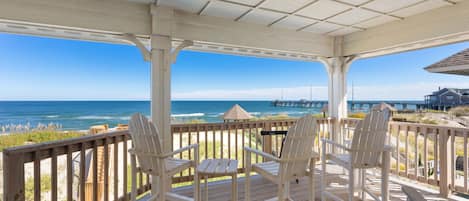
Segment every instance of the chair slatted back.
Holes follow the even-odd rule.
[[[317,122],[315,118],[311,115],[306,115],[298,120],[294,125],[290,127],[284,141],[281,159],[288,160],[288,162],[284,163],[280,168],[280,176],[284,177],[284,179],[290,179],[293,177],[300,177],[305,176],[306,169],[313,153],[313,147],[314,141],[317,135]]]
[[[129,131],[132,138],[133,147],[136,153],[138,162],[143,170],[149,172],[153,172],[161,168],[158,158],[151,157],[147,154],[153,154],[158,155],[162,153],[162,144],[157,127],[141,114],[137,113],[132,116],[129,125]]]
[[[381,157],[380,158],[381,154],[377,150],[382,150],[385,145],[387,131],[388,127],[388,123],[390,119],[390,110],[374,110],[369,113],[361,122],[357,124],[353,137],[352,142],[351,148],[358,151],[352,153],[352,167],[375,167],[379,165]]]

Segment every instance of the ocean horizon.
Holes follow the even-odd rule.
[[[24,100],[20,101],[0,101],[0,127],[10,125],[29,125],[33,128],[39,124],[59,124],[63,130],[86,130],[93,125],[107,124],[111,127],[121,124],[127,124],[132,114],[138,112],[150,117],[150,101],[142,100],[94,100],[90,101],[84,100],[46,100]],[[315,114],[320,113],[321,108],[276,107],[271,105],[271,101],[265,100],[173,100],[171,109],[172,123],[182,123],[195,120],[199,120],[205,122],[222,122],[221,116],[235,104],[241,105],[247,112],[256,117],[262,117],[282,114],[294,117],[299,117],[308,114]],[[409,103],[420,103],[423,101],[403,101]],[[366,111],[367,107],[361,110]],[[358,99],[355,103],[359,103]]]

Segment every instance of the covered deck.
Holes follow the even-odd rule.
[[[415,188],[430,200],[459,200],[468,199],[463,197],[451,196],[448,198],[442,198],[439,194],[438,189],[429,185],[424,185],[421,183],[393,176],[390,180],[390,201],[399,201],[406,200],[406,196],[401,189],[402,186],[408,186]],[[253,176],[251,182],[251,199],[254,201],[267,200],[275,197],[277,192],[277,186],[269,181],[259,176]],[[227,201],[227,199],[231,197],[231,180],[223,180],[221,181],[209,182],[209,195],[208,200],[213,201]],[[328,183],[334,183],[338,187],[347,185],[347,176],[343,174],[341,168],[337,166],[329,164],[327,176]],[[294,200],[307,200],[308,185],[307,184],[306,178],[299,180],[299,183],[291,182],[291,198]],[[370,188],[375,190],[373,192],[380,196],[380,178],[375,174],[379,174],[379,171],[368,171],[367,183]],[[173,192],[190,197],[193,197],[193,186],[173,188]],[[238,183],[238,200],[240,201],[244,200],[244,194],[245,190],[244,185],[244,177],[240,177]],[[315,177],[317,178],[315,186],[316,190],[316,200],[320,200],[320,190],[321,186],[319,181],[321,170],[317,168]],[[344,199],[347,198],[346,193],[338,191],[337,193]],[[149,196],[148,195],[141,198],[140,201],[147,201]],[[368,200],[373,200],[368,195]],[[358,195],[355,199],[359,200]]]
[[[34,200],[105,200],[130,200],[130,186],[132,178],[130,171],[130,160],[127,151],[132,145],[128,130],[124,130],[60,141],[51,142],[6,149],[3,154],[4,169],[3,174],[5,187],[18,186],[20,192],[34,192],[29,199]],[[392,152],[391,165],[390,200],[405,199],[400,189],[403,184],[422,190],[426,195],[443,199],[465,199],[463,194],[468,193],[469,172],[467,167],[469,129],[410,123],[390,122],[389,141],[397,148]],[[172,125],[171,129],[173,146],[175,149],[191,144],[199,144],[199,160],[217,158],[230,158],[238,160],[239,200],[244,198],[244,158],[243,147],[249,147],[269,153],[280,153],[282,136],[259,136],[261,130],[285,130],[294,123],[296,119],[284,120]],[[339,124],[340,132],[345,140],[350,138],[359,119],[344,119],[339,122],[330,118],[318,119],[319,138],[330,138],[335,124]],[[252,180],[253,200],[275,197],[276,193],[275,185],[259,177]],[[182,187],[177,186],[192,184],[194,171],[190,170],[174,176],[173,179],[174,191],[191,197],[193,185]],[[209,200],[226,200],[231,192],[231,183],[227,181],[210,182]],[[336,165],[328,164],[328,182],[336,183],[331,187],[339,187],[347,181],[346,175]],[[151,188],[151,178],[137,169],[136,182],[138,196],[144,196]],[[379,195],[381,174],[377,169],[375,172],[369,171],[368,183]],[[300,185],[292,184],[291,195],[302,200],[307,194],[305,181],[300,181]],[[51,175],[51,190],[46,192],[41,192],[42,179],[44,175]],[[462,158],[466,158],[463,169],[454,162],[460,149],[464,149]],[[316,189],[320,189],[319,181],[321,169],[318,160],[315,177]],[[322,144],[317,140],[313,147],[316,152],[320,152]],[[191,154],[177,154],[175,158],[190,159]],[[262,158],[251,156],[253,163],[263,162]],[[33,187],[24,185],[27,179],[35,181]],[[445,172],[451,172],[447,177],[448,187],[443,181]],[[4,191],[4,196],[11,195],[10,191]],[[89,163],[89,161],[98,161],[98,163]],[[446,191],[452,192],[445,196]]]
[[[353,133],[352,125],[358,120],[347,119],[347,73],[351,63],[357,59],[377,56],[460,42],[469,40],[469,0],[411,0],[407,1],[369,0],[342,1],[312,0],[285,1],[281,0],[197,0],[191,1],[169,0],[90,0],[74,1],[52,0],[0,0],[0,32],[134,45],[141,51],[143,58],[151,64],[151,115],[162,136],[164,151],[169,152],[184,145],[199,143],[204,151],[199,158],[233,158],[243,161],[242,147],[247,146],[270,153],[279,149],[280,139],[263,138],[258,141],[249,140],[261,130],[274,128],[285,129],[295,120],[236,123],[171,125],[171,66],[182,49],[272,58],[307,61],[317,61],[323,63],[328,73],[328,104],[329,118],[319,119],[321,136],[340,143]],[[44,200],[44,195],[52,200],[128,200],[128,159],[127,152],[131,140],[127,130],[99,135],[8,149],[3,152],[4,201],[25,201],[25,177],[33,178],[33,200]],[[439,195],[446,197],[454,191],[468,193],[468,158],[467,147],[468,129],[391,122],[389,139],[396,148],[393,158],[395,165],[391,169],[395,175],[438,187]],[[464,171],[457,171],[455,160],[457,156],[455,142],[463,142]],[[139,195],[150,189],[150,179],[139,172]],[[41,192],[41,175],[46,173],[51,176],[51,192]],[[103,153],[102,160],[92,163],[90,170],[84,161],[91,161],[86,156],[88,152],[99,153]],[[272,189],[260,179],[256,179],[263,193],[255,196],[267,196]],[[191,181],[192,171],[173,178],[174,183]],[[303,196],[305,190],[293,184],[294,196]],[[214,188],[225,189],[226,183],[214,183]],[[26,168],[33,168],[32,175],[26,175]],[[98,154],[92,154],[92,161],[98,161]],[[400,194],[394,193],[390,198],[398,199]],[[215,200],[224,194],[213,194]],[[397,191],[398,183],[394,183],[393,191]],[[182,192],[188,192],[188,188],[178,188]],[[215,146],[215,141],[219,141],[222,146]],[[242,162],[239,167],[240,173],[244,167]],[[320,150],[319,142],[314,149]]]

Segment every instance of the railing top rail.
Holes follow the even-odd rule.
[[[90,142],[98,140],[102,140],[108,138],[123,136],[128,134],[128,130],[121,130],[119,131],[114,131],[101,134],[94,135],[90,135],[79,137],[61,140],[46,142],[29,145],[23,145],[4,149],[3,152],[5,154],[13,154],[28,153],[35,152],[39,150],[45,150],[54,148],[67,146],[74,145],[82,143]],[[130,139],[130,134],[129,137]]]
[[[418,123],[406,122],[394,121],[390,121],[390,125],[393,126],[403,126],[411,128],[417,128],[432,129],[447,130],[451,130],[460,132],[467,133],[469,132],[469,128],[461,127],[447,126],[430,124]],[[356,118],[344,118],[343,121],[359,121],[362,119]]]
[[[436,125],[432,124],[416,123],[407,122],[391,121],[390,124],[393,125],[412,126],[429,128],[434,129],[441,129],[454,130],[469,131],[469,128],[459,127],[450,126]]]
[[[268,123],[287,122],[295,121],[299,118],[287,118],[289,119],[270,120],[258,120],[254,121],[238,122],[224,122],[208,123],[204,123],[184,124],[173,124],[170,126],[174,127],[178,127],[197,126],[205,126],[222,125],[220,124],[229,125],[233,125],[250,124],[254,125],[255,124],[264,123]],[[317,118],[317,120],[321,121],[325,121],[327,120],[331,121],[335,119],[333,118]]]

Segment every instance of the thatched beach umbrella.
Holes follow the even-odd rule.
[[[225,122],[233,121],[237,122],[238,121],[245,121],[250,119],[254,117],[251,115],[240,106],[241,105],[235,104],[233,107],[226,112],[224,113],[223,118]]]
[[[437,73],[452,74],[469,76],[469,48],[464,50],[442,60],[429,66],[424,68],[427,72]]]

